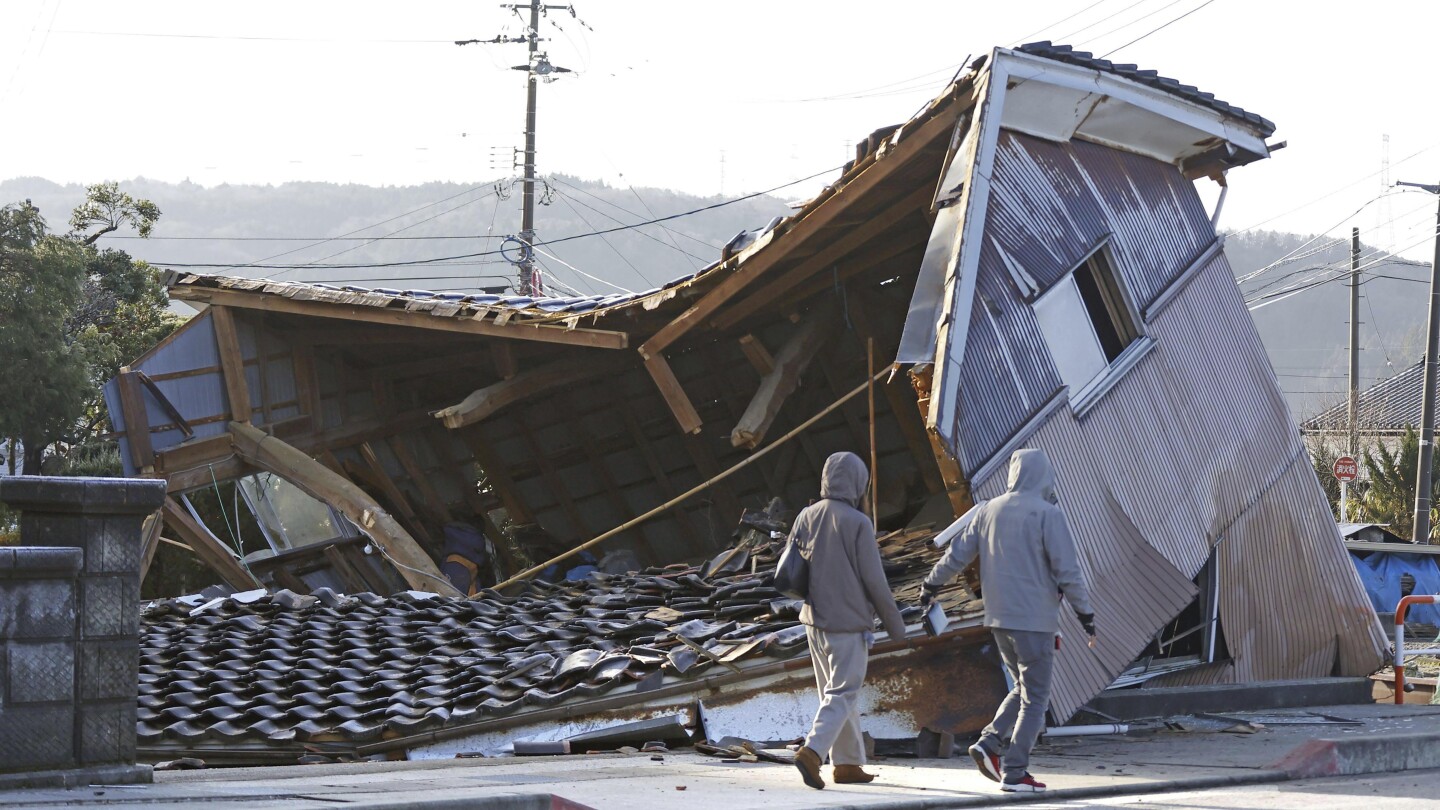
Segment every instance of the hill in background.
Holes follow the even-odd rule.
[[[121,184],[127,192],[154,201],[164,212],[151,240],[106,238],[101,244],[121,248],[153,263],[226,265],[197,272],[439,291],[469,291],[514,285],[514,268],[500,253],[503,237],[519,231],[519,183],[434,183],[399,188],[305,182],[270,186],[172,184],[140,178]],[[556,175],[542,191],[537,220],[545,277],[551,294],[591,294],[650,289],[712,263],[730,238],[790,212],[783,200],[764,195],[640,229],[624,226],[716,205],[722,198],[702,198],[661,189],[620,187]],[[1238,279],[1269,268],[1240,285],[1247,298],[1266,305],[1251,311],[1296,419],[1302,419],[1342,400],[1346,383],[1349,241],[1261,231],[1229,235],[1226,251]],[[1421,357],[1427,301],[1424,286],[1397,278],[1428,279],[1426,268],[1378,263],[1367,270],[1361,286],[1361,373],[1366,386],[1400,371]],[[64,231],[70,210],[83,198],[83,188],[32,177],[0,182],[0,204],[31,199],[56,231]],[[624,228],[604,236],[558,241],[610,228]],[[1275,295],[1291,286],[1314,284],[1288,298]],[[1365,265],[1385,259],[1365,249]],[[388,267],[321,267],[340,265],[392,264]]]

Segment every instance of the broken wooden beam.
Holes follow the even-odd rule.
[[[553,363],[525,371],[474,391],[458,404],[437,411],[433,414],[449,429],[457,429],[477,423],[513,404],[527,398],[562,388],[590,378],[618,370],[618,364],[599,362],[592,358],[580,358]]]
[[[369,536],[412,588],[435,592],[448,596],[460,596],[459,592],[440,572],[434,562],[407,531],[372,498],[352,482],[290,445],[248,424],[232,422],[229,427],[237,456],[257,467],[280,476],[313,497],[337,509]]]
[[[185,542],[201,561],[222,578],[225,583],[237,590],[249,590],[259,586],[259,582],[240,564],[232,550],[227,547],[174,498],[167,496],[162,508],[165,523]]]
[[[837,311],[833,306],[823,305],[813,310],[776,356],[773,370],[763,378],[755,395],[731,434],[732,446],[751,449],[759,445],[773,423],[785,401],[798,385],[801,374],[829,339],[837,322]]]
[[[684,391],[665,357],[659,353],[644,357],[645,368],[650,374],[683,432],[690,434],[699,433],[703,423],[696,409]]]

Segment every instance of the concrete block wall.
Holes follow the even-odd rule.
[[[134,765],[138,663],[139,571],[142,521],[161,506],[165,493],[164,481],[24,476],[0,478],[0,500],[21,511],[21,547],[0,548],[0,764],[0,774],[103,769],[111,781],[116,778],[115,766]]]

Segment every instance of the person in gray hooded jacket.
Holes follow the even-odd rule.
[[[799,619],[805,624],[821,702],[804,745],[797,753],[796,764],[806,784],[816,789],[825,787],[819,768],[828,753],[834,766],[833,777],[837,783],[867,783],[875,777],[863,770],[865,755],[859,722],[858,695],[865,676],[877,613],[890,638],[904,638],[905,626],[884,572],[873,523],[859,508],[869,482],[868,470],[859,457],[847,451],[830,455],[823,468],[820,500],[798,513],[789,535],[809,562],[809,591]]]
[[[1028,773],[1029,754],[1045,724],[1058,626],[1060,597],[1062,593],[1094,644],[1095,626],[1088,588],[1078,564],[1076,548],[1056,496],[1054,475],[1044,451],[1024,448],[1011,455],[1008,492],[975,508],[970,524],[957,535],[924,582],[922,605],[928,605],[940,588],[978,557],[985,609],[984,625],[990,627],[1013,687],[970,752],[983,774],[1000,783],[1002,791],[1037,792],[1046,788]]]

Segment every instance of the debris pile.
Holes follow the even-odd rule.
[[[141,753],[169,758],[207,746],[242,744],[302,752],[310,742],[333,750],[553,705],[624,688],[643,691],[757,658],[790,658],[806,651],[805,630],[798,620],[799,604],[771,588],[772,573],[783,539],[774,539],[758,512],[735,546],[702,565],[674,564],[619,576],[593,572],[584,581],[553,584],[533,580],[511,596],[488,590],[473,598],[446,598],[410,591],[388,598],[366,593],[342,595],[324,588],[304,597],[291,592],[232,596],[198,605],[177,599],[153,603],[143,611],[138,723]],[[933,527],[892,533],[880,539],[887,572],[901,604],[915,601],[921,578],[941,552],[930,543]],[[945,598],[958,608],[965,595],[957,589]]]

